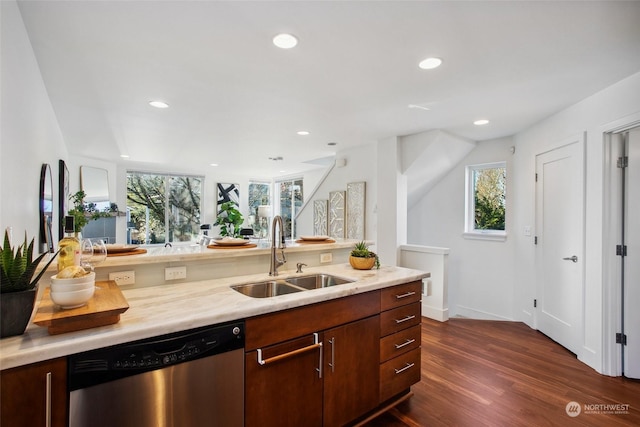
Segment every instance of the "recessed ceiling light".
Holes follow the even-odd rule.
[[[211,163],[210,166],[215,167],[219,166],[218,165],[217,163]]]
[[[330,142],[326,145],[330,146],[334,146],[338,144],[335,142]]]
[[[281,170],[278,172],[282,173],[286,173],[286,170]]]
[[[273,40],[274,45],[280,48],[285,49],[289,49],[294,47],[298,44],[298,39],[293,35],[285,33],[282,33],[275,36]]]
[[[298,131],[297,134],[303,136],[304,136],[311,134],[307,131]]]
[[[121,154],[120,157],[123,158],[129,158],[129,155],[125,154]]]
[[[474,125],[480,126],[485,125],[489,123],[489,120],[485,119],[481,119],[473,122]]]
[[[419,68],[424,69],[433,69],[439,67],[442,63],[442,59],[433,57],[432,57],[422,60],[419,64]]]
[[[150,101],[149,104],[150,105],[157,108],[168,108],[169,106],[168,104],[162,101]]]

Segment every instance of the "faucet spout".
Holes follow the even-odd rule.
[[[269,275],[274,276],[278,275],[277,269],[286,262],[284,250],[285,249],[284,238],[283,221],[281,215],[277,215],[273,218],[272,225],[271,236],[272,236],[270,268]],[[281,259],[277,254],[277,249],[281,249]],[[276,235],[276,229],[279,228],[279,233]],[[276,238],[278,243],[276,244]]]

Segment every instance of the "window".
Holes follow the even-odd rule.
[[[506,162],[501,162],[467,166],[466,171],[466,216],[465,237],[498,240],[504,240],[506,236],[505,226],[506,212]]]
[[[268,220],[271,215],[270,198],[270,183],[258,182],[249,182],[248,201],[250,224],[254,231],[254,236],[263,237],[268,234]]]
[[[285,238],[290,239],[296,235],[296,228],[295,219],[303,203],[303,179],[294,179],[296,180],[281,181],[276,183],[276,189],[278,192],[278,206],[280,214],[283,220]]]
[[[199,234],[201,208],[203,177],[195,176],[158,174],[135,172],[127,172],[127,209],[129,216],[129,224],[128,241],[132,243],[149,244],[190,241]]]

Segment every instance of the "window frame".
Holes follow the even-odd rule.
[[[504,168],[506,176],[508,162],[504,161],[493,162],[480,164],[468,165],[465,168],[465,223],[463,237],[467,239],[502,241],[506,241],[507,235],[506,212],[506,181],[505,184],[505,230],[499,230],[475,229],[475,197],[474,172],[482,170]]]
[[[170,196],[170,180],[174,178],[191,178],[200,180],[199,218],[200,222],[199,227],[202,223],[202,219],[204,204],[204,199],[206,190],[205,185],[205,175],[190,174],[167,172],[148,171],[136,169],[126,169],[126,182],[130,174],[150,175],[161,176],[165,177],[164,186],[165,195],[164,212],[164,237],[165,241],[160,243],[152,243],[148,242],[149,239],[148,228],[146,229],[144,243],[140,243],[145,246],[160,246],[168,243],[175,244],[184,243],[188,241],[169,240],[170,230],[169,224],[170,224],[171,209]],[[129,242],[131,237],[127,231],[127,241]],[[190,241],[193,242],[196,236],[192,236]],[[127,199],[127,210],[129,209]]]

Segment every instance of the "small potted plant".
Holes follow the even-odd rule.
[[[369,250],[367,244],[363,241],[359,241],[354,247],[350,254],[349,261],[350,265],[355,269],[364,270],[368,270],[373,268],[375,266],[378,270],[380,266],[378,255],[373,252]]]
[[[37,293],[37,285],[40,279],[57,254],[54,254],[37,276],[32,280],[39,264],[49,252],[44,252],[34,260],[33,258],[34,238],[27,246],[27,237],[25,232],[25,242],[16,249],[11,247],[7,230],[5,232],[4,243],[0,251],[0,338],[23,334],[32,314]]]
[[[240,233],[241,227],[244,221],[242,214],[237,208],[235,202],[225,202],[220,205],[220,210],[214,224],[220,226],[220,236],[225,237],[241,237]]]

